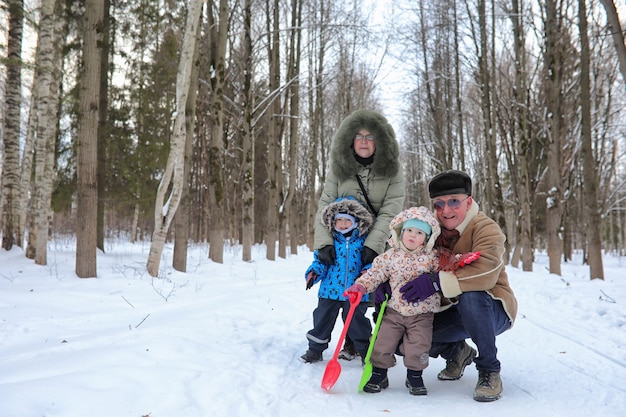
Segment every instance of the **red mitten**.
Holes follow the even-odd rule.
[[[480,252],[469,252],[461,254],[453,254],[450,250],[443,248],[439,248],[437,252],[438,257],[439,261],[439,270],[444,271],[455,272],[459,268],[464,266],[472,262],[480,257]]]
[[[306,290],[309,290],[314,284],[317,277],[317,275],[314,271],[310,271],[306,277]]]
[[[366,293],[366,289],[365,288],[362,284],[358,283],[354,283],[354,284],[347,288],[343,294],[344,296],[348,296],[349,293],[354,293],[361,292],[359,293],[364,294]]]
[[[466,265],[472,262],[480,257],[480,252],[470,252],[462,254],[458,257],[458,263],[459,267],[465,266]]]

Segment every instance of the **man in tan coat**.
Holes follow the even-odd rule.
[[[427,297],[434,292],[440,290],[445,298],[442,302],[442,311],[436,314],[433,325],[433,341],[430,353],[431,357],[441,356],[446,359],[446,368],[437,375],[439,380],[457,380],[461,378],[465,367],[474,361],[480,375],[473,395],[476,401],[487,402],[499,399],[502,392],[502,382],[500,376],[501,365],[497,357],[496,336],[512,327],[517,313],[517,301],[509,284],[504,262],[505,248],[505,237],[498,224],[480,211],[477,203],[472,197],[472,181],[465,172],[452,170],[437,174],[429,184],[429,192],[442,232],[434,246],[450,249],[453,253],[480,252],[480,258],[453,273],[442,271],[436,274],[423,274],[401,289],[407,301],[416,301]],[[470,337],[478,349],[478,353],[464,341]],[[449,305],[443,305],[446,298]]]

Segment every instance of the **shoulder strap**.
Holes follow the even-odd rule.
[[[370,200],[362,182],[359,175],[357,173],[355,176],[362,192],[366,201],[368,206],[373,214],[377,217],[378,213],[374,208]]]

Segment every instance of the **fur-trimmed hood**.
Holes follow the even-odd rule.
[[[391,236],[389,240],[389,244],[394,247],[400,247],[400,236],[404,222],[410,219],[416,219],[421,220],[429,224],[432,229],[431,235],[425,246],[428,251],[432,250],[437,237],[441,234],[441,229],[438,220],[431,210],[423,206],[418,207],[412,207],[403,211],[394,217],[390,223],[389,227],[391,232]]]
[[[399,149],[394,130],[385,117],[376,111],[366,109],[362,109],[354,112],[344,119],[334,137],[331,152],[331,168],[333,172],[340,181],[353,177],[359,170],[359,164],[354,157],[353,143],[355,136],[361,128],[366,128],[375,138],[375,144],[376,148],[371,166],[372,172],[377,176],[394,177],[399,171]]]
[[[373,218],[369,211],[354,198],[350,196],[351,197],[339,198],[325,208],[321,216],[321,223],[328,228],[331,233],[334,231],[334,216],[338,213],[346,213],[356,218],[358,222],[356,227],[359,236],[363,235],[368,232],[373,222]]]

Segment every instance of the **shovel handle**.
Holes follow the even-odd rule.
[[[350,297],[350,308],[347,316],[339,339],[338,340],[336,348],[333,357],[334,360],[337,360],[342,347],[342,345],[346,335],[351,321],[357,306],[359,304],[363,294],[359,292],[357,293],[351,293],[357,295],[354,297]]]

